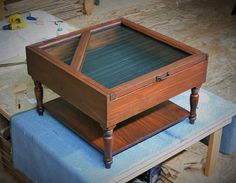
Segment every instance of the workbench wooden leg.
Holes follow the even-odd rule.
[[[113,131],[114,127],[110,128],[103,129],[103,134],[104,132],[103,136],[104,146],[104,162],[105,166],[107,169],[111,168],[112,160],[112,151],[113,141],[112,134],[113,136]]]
[[[219,130],[210,135],[209,141],[208,144],[208,152],[206,161],[205,170],[205,175],[208,176],[212,175],[214,172],[217,166],[218,159],[220,146],[221,142],[222,129],[219,129]]]
[[[191,124],[194,124],[197,114],[196,116],[196,111],[198,103],[199,97],[199,93],[198,95],[200,87],[195,87],[191,89],[190,102],[190,111],[189,120]]]
[[[42,84],[38,81],[34,81],[35,86],[34,88],[35,96],[37,101],[37,105],[36,108],[39,115],[43,115],[44,110],[43,103],[43,89]]]

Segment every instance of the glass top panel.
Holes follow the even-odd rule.
[[[72,61],[74,54],[80,39],[80,37],[76,37],[69,40],[65,41],[64,41],[60,43],[55,44],[51,46],[42,49],[54,57],[68,65],[70,65]]]
[[[191,55],[173,47],[167,44],[154,39],[136,31],[122,25],[120,25],[108,29],[92,33],[82,66],[81,72],[107,88],[111,88],[133,79],[139,76],[146,74],[150,72],[161,68],[176,61],[184,58]]]

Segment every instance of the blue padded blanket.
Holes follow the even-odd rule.
[[[46,111],[43,116],[38,116],[35,110],[32,110],[13,116],[11,120],[11,130],[13,149],[13,159],[14,167],[22,172],[31,179],[39,183],[99,183],[106,182],[115,178],[128,170],[149,160],[175,144],[202,130],[216,121],[221,120],[236,112],[236,107],[235,105],[216,96],[201,89],[199,106],[197,111],[198,117],[194,125],[189,124],[187,119],[169,128],[123,152],[118,154],[113,157],[112,169],[104,169],[103,158],[102,154],[82,140],[82,139],[61,124]],[[173,98],[172,101],[187,109],[189,108],[189,91]]]

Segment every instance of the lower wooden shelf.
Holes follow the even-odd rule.
[[[129,148],[134,145],[146,139],[171,126],[181,121],[189,116],[189,112],[181,107],[169,101],[166,101],[146,111],[124,121],[118,124],[114,130],[113,135],[113,141],[112,154],[114,155]],[[90,144],[103,153],[104,146],[103,141],[103,131],[98,122],[97,122],[61,98],[57,98],[44,104],[45,108],[55,117],[85,140]]]

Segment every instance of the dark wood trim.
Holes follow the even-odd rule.
[[[111,20],[109,24],[105,23],[99,24],[102,26],[95,27],[91,27],[90,31],[91,29],[91,32],[101,31],[99,30],[110,28],[121,24],[121,18],[118,18],[116,19],[112,21]]]
[[[125,95],[121,97],[116,100],[108,101],[108,116],[107,120],[108,126],[116,125],[119,122],[129,118],[154,106],[159,103],[163,102],[187,90],[196,86],[200,86],[206,80],[206,76],[207,62],[200,62],[200,63],[186,69],[173,75],[167,79],[152,85],[149,85],[140,89],[133,91],[132,94]]]
[[[79,107],[81,111],[82,111],[100,123],[105,125],[107,118],[107,102],[109,95],[105,95],[102,91],[97,90],[90,86],[91,84],[86,83],[83,79],[77,75],[73,77],[73,72],[75,72],[70,66],[69,68],[73,71],[72,73],[64,70],[65,69],[60,68],[59,64],[53,64],[47,59],[43,58],[43,55],[27,50],[27,59],[28,73],[32,76],[33,80],[39,81],[46,86],[50,87],[51,90],[64,97],[68,101],[75,106]],[[46,74],[44,73],[50,73],[50,76]],[[59,81],[61,82],[55,82],[55,80]]]
[[[195,87],[191,89],[190,102],[190,114],[189,119],[191,124],[194,124],[195,121],[197,116],[196,111],[198,103],[199,97],[199,93],[198,95],[200,88],[201,87]]]
[[[186,51],[192,55],[186,58],[180,60],[167,66],[160,69],[138,77],[134,79],[121,84],[121,85],[109,89],[98,83],[93,80],[80,72],[73,72],[77,78],[82,75],[86,82],[91,84],[90,86],[97,90],[102,91],[106,96],[116,95],[115,99],[124,95],[128,94],[131,90],[135,90],[149,85],[155,83],[155,76],[162,75],[168,72],[174,74],[180,70],[184,68],[189,67],[193,65],[201,60],[207,60],[207,55],[203,53],[198,50],[193,48],[173,39],[151,30],[147,28],[123,18],[118,18],[118,19],[108,22],[86,28],[78,31],[79,34],[87,32],[87,31],[94,32],[107,28],[121,24],[121,23],[129,27],[145,34],[156,39],[164,42],[184,51]],[[39,52],[40,51],[43,55],[43,51],[39,48],[44,48],[60,42],[65,41],[78,36],[73,34],[70,38],[70,33],[63,39],[58,38],[53,42],[48,45],[46,43],[38,48],[37,44],[34,48]],[[82,56],[84,54],[86,46],[82,46],[82,50],[78,51]],[[45,53],[46,57],[45,58],[51,57],[53,63],[57,60],[53,57],[49,56],[49,54]],[[57,63],[63,67],[67,69],[64,65],[67,65],[58,60]],[[78,66],[79,68],[81,65],[81,61]],[[75,67],[76,67],[76,64],[71,64]],[[111,99],[113,97],[108,97]],[[69,68],[70,72],[72,72]]]
[[[81,67],[84,57],[84,55],[88,45],[90,37],[90,32],[89,30],[83,33],[82,34],[75,52],[73,58],[71,65],[76,71],[79,71]]]
[[[36,108],[39,115],[43,115],[44,110],[43,103],[43,89],[42,85],[39,81],[35,80],[34,82],[35,88],[34,86],[34,91],[37,102],[37,104]]]
[[[33,47],[29,46],[30,47],[26,47],[26,53],[31,52],[33,52],[43,58],[44,60],[41,61],[52,63],[51,64],[56,66],[79,80],[84,83],[88,84],[90,87],[108,97],[109,97],[110,93],[111,93],[110,89],[107,88],[91,79],[86,76],[80,72],[75,71],[72,67],[68,65],[63,63],[62,61],[56,58],[55,58],[46,52],[41,49],[37,47]],[[27,62],[28,64],[28,61]]]
[[[118,98],[123,96],[127,94],[131,91],[137,90],[141,88],[145,87],[149,85],[157,83],[156,82],[156,78],[157,76],[161,76],[168,72],[171,75],[173,75],[179,72],[184,69],[188,68],[200,62],[207,62],[205,54],[195,54],[188,57],[175,62],[162,68],[151,72],[144,75],[138,77],[132,80],[128,81],[110,89],[113,94],[114,92],[117,98]]]
[[[104,151],[104,160],[105,168],[109,169],[111,168],[111,164],[113,163],[112,157],[113,155],[112,151],[113,147],[113,129],[116,127],[114,126],[112,127],[103,129],[103,135]]]
[[[78,31],[75,32],[77,33],[74,32],[59,36],[48,40],[37,43],[31,45],[31,47],[34,47],[42,49],[46,49],[46,48],[54,45],[57,44],[67,41],[68,41],[74,38],[82,36],[81,35],[82,31],[80,30]],[[70,35],[67,34],[71,34],[72,35]],[[69,35],[68,36],[67,36],[65,35]]]

